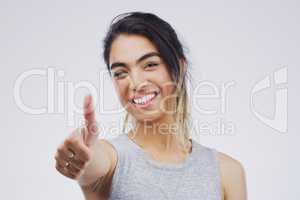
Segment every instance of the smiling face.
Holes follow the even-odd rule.
[[[171,98],[175,88],[174,84],[172,81],[166,65],[154,45],[146,38],[142,36],[136,35],[120,34],[113,42],[111,47],[109,59],[113,82],[119,96],[121,103],[134,118],[139,121],[156,121],[168,116],[166,111],[171,109],[170,108],[171,103],[174,102],[175,98]]]

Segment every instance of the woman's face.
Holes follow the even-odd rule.
[[[167,69],[167,67],[163,61],[154,45],[145,37],[137,35],[120,34],[113,42],[111,48],[109,60],[113,82],[122,105],[125,106],[126,110],[138,121],[154,121],[166,116],[170,103],[170,102],[174,101],[173,94],[175,86]]]

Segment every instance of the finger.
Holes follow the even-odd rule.
[[[94,107],[93,103],[93,99],[91,95],[87,95],[86,97],[85,95],[83,108],[84,110],[84,116],[86,124],[92,124],[96,122],[95,117],[95,111],[93,105]]]
[[[75,154],[76,155],[76,159],[81,161],[85,163],[86,162],[90,160],[90,151],[88,147],[82,142],[78,141],[78,140],[66,139],[64,143],[65,148],[69,149],[67,150],[72,150]]]
[[[61,166],[63,166],[75,173],[78,173],[81,169],[77,166],[71,161],[69,161],[61,157],[58,152],[57,152],[55,156],[55,159],[57,163]]]
[[[95,117],[95,112],[93,104],[92,96],[91,95],[87,95],[84,100],[84,116],[86,124],[85,128],[83,129],[82,130],[84,135],[84,139],[87,146],[91,146],[96,140],[98,136],[98,128],[97,123]]]
[[[83,137],[84,144],[88,147],[90,147],[96,142],[98,137],[98,133],[97,132],[93,134],[90,130],[89,132],[89,129],[94,129],[90,127],[92,126],[89,127],[91,128],[89,128],[86,126],[82,128],[80,129],[82,130],[80,130]]]
[[[81,170],[75,167],[72,162],[68,162],[68,163],[65,167],[69,172],[75,175],[77,175]]]
[[[56,157],[54,157],[57,163],[61,166],[66,166],[68,161],[65,160],[61,158],[58,154],[57,152],[55,156]]]
[[[80,159],[78,155],[76,155],[75,151],[69,148],[61,147],[59,147],[57,151],[58,158],[59,156],[61,159],[66,161],[67,162],[71,162],[76,168],[80,169],[84,168],[85,162],[81,160]]]
[[[57,170],[58,171],[65,176],[70,178],[72,179],[76,179],[78,175],[77,175],[74,173],[73,173],[70,171],[64,166],[57,162],[56,161],[56,166],[55,166]]]
[[[61,168],[65,168],[67,169],[63,169],[68,171],[72,174],[77,175],[79,172],[80,174],[81,169],[77,168],[74,164],[74,163],[67,161],[62,158],[57,155],[59,154],[56,154],[55,158],[57,165],[63,167]]]

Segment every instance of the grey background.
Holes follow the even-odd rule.
[[[6,1],[0,0],[0,15],[1,29],[0,33],[1,97],[1,142],[0,149],[1,164],[0,199],[83,199],[80,189],[75,182],[60,175],[55,169],[54,154],[58,145],[80,121],[81,113],[75,113],[75,124],[69,125],[68,111],[36,115],[24,112],[15,102],[14,93],[15,82],[22,73],[32,69],[46,70],[50,67],[56,70],[64,70],[65,76],[56,78],[56,83],[77,83],[85,79],[96,86],[100,100],[108,110],[119,106],[117,98],[109,79],[102,82],[98,75],[105,67],[101,57],[102,49],[101,42],[112,17],[120,13],[137,10],[154,12],[174,26],[188,50],[188,56],[191,62],[191,70],[195,87],[198,81],[206,80],[217,85],[232,81],[236,84],[228,90],[226,110],[223,114],[216,99],[201,102],[207,108],[217,108],[217,113],[210,115],[193,112],[193,119],[210,123],[219,118],[232,122],[235,128],[232,135],[198,134],[194,136],[201,143],[228,154],[240,161],[246,170],[249,199],[266,200],[299,199],[300,194],[298,190],[300,162],[298,154],[299,150],[298,120],[299,112],[299,80],[300,24],[299,1],[198,1],[113,1]],[[250,108],[250,89],[259,81],[284,66],[288,66],[288,132],[282,133],[266,125],[256,118]],[[22,101],[33,107],[42,107],[47,105],[47,83],[44,76],[28,78],[22,85]],[[270,117],[274,113],[274,88],[257,96],[256,108]],[[97,117],[99,122],[115,129],[115,134],[122,131],[114,123],[121,120],[122,114],[104,114],[99,111]],[[81,106],[83,96],[88,91],[84,89],[78,89],[74,98],[76,105]],[[107,131],[100,137],[111,137],[116,136]],[[67,91],[63,97],[68,98]],[[55,99],[59,95],[55,92]],[[65,100],[66,107],[69,102]]]

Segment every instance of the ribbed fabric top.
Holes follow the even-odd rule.
[[[184,163],[176,164],[172,164],[162,163],[151,158],[147,155],[143,149],[129,138],[127,134],[123,134],[111,139],[106,140],[111,143],[117,152],[118,159],[114,173],[112,178],[111,193],[109,200],[116,200],[120,199],[125,200],[172,200],[181,200],[185,199],[192,200],[221,200],[221,187],[218,162],[216,153],[216,149],[210,148],[203,145],[192,139],[192,151]]]

